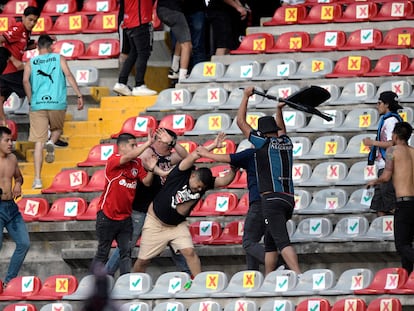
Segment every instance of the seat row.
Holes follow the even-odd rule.
[[[396,1],[369,1],[346,3],[347,4],[333,2],[329,3],[320,3],[290,6],[282,6],[275,11],[271,20],[263,23],[263,26],[270,26],[300,24],[350,23],[371,21],[375,22],[397,20],[414,19],[413,8],[412,2],[408,0]]]
[[[326,30],[318,32],[311,39],[311,35],[307,31],[285,32],[281,34],[275,39],[274,35],[267,33],[254,33],[246,35],[237,49],[230,51],[230,54],[249,54],[293,52],[314,52],[337,51],[349,51],[379,49],[404,49],[412,47],[414,44],[413,39],[414,27],[400,27],[391,29],[383,36],[381,30],[374,28],[368,28],[355,30],[347,36],[346,32],[339,30]]]

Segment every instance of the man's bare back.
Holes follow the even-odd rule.
[[[407,145],[400,144],[390,147],[387,151],[387,161],[389,157],[392,157],[392,161],[388,161],[385,169],[388,170],[387,166],[393,165],[392,178],[395,190],[396,197],[410,196],[414,196],[414,148]]]

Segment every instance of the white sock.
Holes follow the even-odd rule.
[[[187,77],[188,69],[186,69],[180,68],[179,71],[179,80],[186,79]]]
[[[174,55],[173,56],[171,68],[175,71],[178,71],[180,62],[180,56]]]

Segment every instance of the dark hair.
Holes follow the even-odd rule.
[[[173,148],[174,147],[175,147],[177,140],[177,134],[172,130],[165,128],[161,128],[163,129],[172,137],[172,141],[169,144],[169,146]]]
[[[3,136],[3,134],[11,135],[12,134],[12,130],[11,132],[10,128],[4,126],[0,126],[0,136]]]
[[[40,9],[36,7],[32,6],[27,6],[29,7],[26,7],[23,13],[23,15],[27,17],[27,16],[32,15],[39,17],[41,12],[40,13]]]
[[[215,177],[214,178],[210,169],[205,167],[203,167],[195,170],[195,173],[199,180],[206,186],[206,190],[215,188],[214,187]]]
[[[136,139],[137,138],[133,135],[129,133],[123,133],[119,135],[116,142],[118,146],[123,143],[128,143],[128,141],[132,139]]]
[[[44,48],[48,48],[53,44],[53,40],[49,35],[43,34],[39,36],[38,41],[38,48],[40,49]]]
[[[410,138],[413,130],[412,126],[407,122],[400,122],[395,124],[393,132],[399,139],[402,139],[407,142]]]

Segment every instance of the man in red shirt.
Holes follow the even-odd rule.
[[[23,87],[23,73],[24,65],[22,61],[23,55],[25,50],[36,47],[31,43],[30,37],[31,31],[36,24],[40,14],[40,9],[30,6],[24,10],[22,21],[13,26],[7,31],[0,36],[0,44],[4,47],[3,51],[7,50],[10,54],[10,56],[7,60],[3,57],[7,57],[7,53],[2,53],[2,58],[0,61],[5,65],[0,77],[0,124],[5,125],[6,123],[6,117],[3,108],[3,104],[6,98],[14,91],[20,97],[24,97],[25,93]]]

